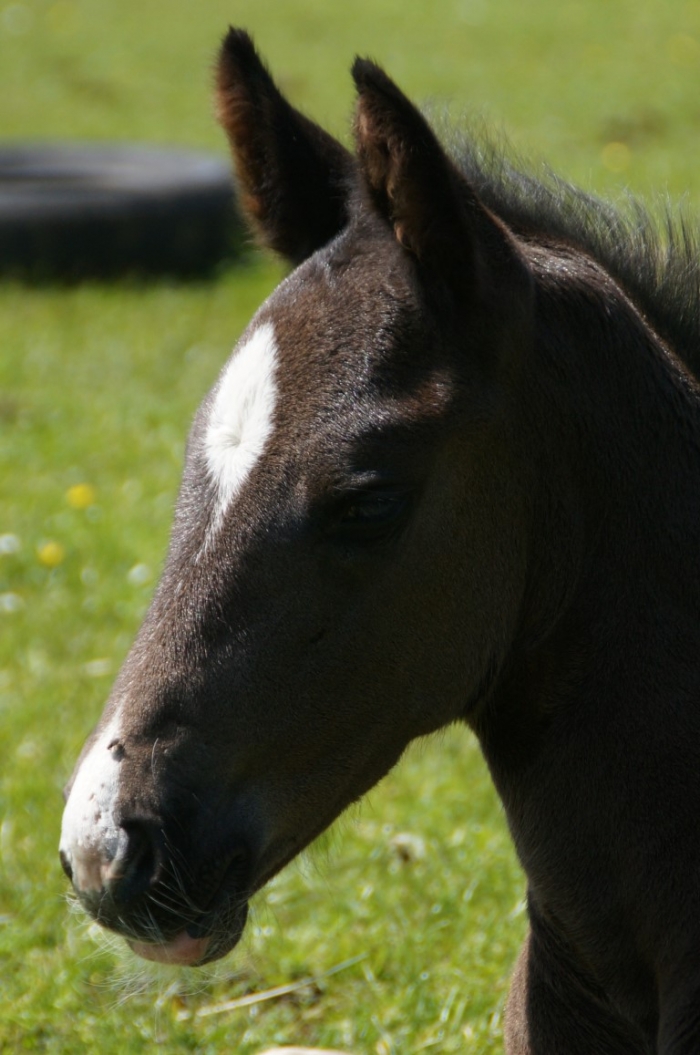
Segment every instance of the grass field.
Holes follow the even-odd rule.
[[[0,1051],[133,1053],[149,1051],[253,1054],[277,1042],[344,1047],[360,1055],[410,1055],[422,1051],[491,1053],[500,1050],[500,1015],[509,972],[524,930],[523,884],[484,765],[469,734],[458,729],[417,747],[350,819],[341,822],[303,862],[288,869],[257,902],[245,944],[211,973],[145,973],[120,947],[107,948],[68,906],[56,852],[64,783],[147,604],[163,557],[188,421],[249,316],[282,274],[275,263],[254,256],[207,285],[91,285],[69,289],[0,287]],[[353,96],[347,71],[355,51],[378,58],[410,94],[504,131],[520,152],[545,159],[562,174],[603,193],[669,191],[697,207],[700,187],[695,147],[700,129],[700,3],[639,0],[439,0],[431,5],[379,0],[337,6],[315,0],[203,0],[196,4],[175,0],[28,0],[0,4],[0,137],[151,140],[225,150],[209,102],[211,56],[229,21],[251,28],[288,94],[337,134],[345,136]],[[285,997],[225,1011],[222,1002],[310,977],[316,978]]]

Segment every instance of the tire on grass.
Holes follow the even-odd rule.
[[[197,277],[211,273],[224,258],[232,256],[241,241],[241,228],[236,216],[229,165],[217,157],[197,152],[148,146],[59,143],[49,144],[18,143],[0,146],[0,273],[35,280],[75,280],[88,277],[114,277],[127,274]]]

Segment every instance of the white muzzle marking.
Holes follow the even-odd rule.
[[[101,891],[110,864],[117,852],[119,829],[114,820],[114,809],[119,789],[119,762],[108,746],[118,739],[117,723],[113,721],[101,734],[81,763],[64,810],[60,846],[72,869],[74,885],[79,892]]]

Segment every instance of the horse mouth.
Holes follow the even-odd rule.
[[[123,933],[128,945],[135,954],[144,959],[174,966],[201,967],[225,956],[240,942],[247,920],[249,899],[257,892],[297,854],[305,842],[291,838],[280,855],[252,882],[248,875],[246,885],[242,883],[242,871],[248,861],[237,856],[229,866],[217,891],[206,910],[193,919],[182,913],[179,930],[170,925],[167,932],[154,938],[133,933]],[[319,825],[320,833],[326,825]]]
[[[323,818],[302,835],[298,833],[273,844],[263,860],[258,860],[256,868],[247,851],[241,847],[229,858],[223,877],[219,871],[218,882],[208,888],[211,892],[207,908],[193,917],[192,911],[170,912],[167,927],[151,938],[147,930],[141,933],[122,933],[134,953],[144,959],[175,966],[201,967],[225,956],[240,942],[247,920],[249,900],[292,860],[301,850],[323,832],[338,814],[341,808],[332,808]]]
[[[223,957],[237,944],[241,937],[247,920],[248,906],[246,901],[238,901],[234,910],[230,909],[220,917],[212,919],[212,913],[207,913],[203,921],[190,924],[169,940],[156,942],[127,939],[128,945],[135,954],[144,959],[174,966],[184,966],[199,967]]]
[[[201,906],[203,893],[207,895],[205,906],[196,910],[192,898],[180,900],[175,894],[173,884],[162,879],[136,907],[129,923],[122,917],[116,927],[113,921],[99,920],[106,926],[121,933],[134,953],[144,959],[179,966],[202,966],[226,955],[240,940],[247,920],[249,892],[247,880],[248,864],[247,853],[235,853],[222,872],[215,868],[216,881],[204,885],[199,891]]]

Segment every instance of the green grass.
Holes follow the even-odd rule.
[[[279,1042],[345,1047],[360,1055],[499,1050],[499,1019],[509,971],[524,929],[523,885],[498,804],[473,739],[457,729],[414,750],[350,820],[342,822],[304,864],[290,867],[256,904],[246,942],[213,973],[159,974],[149,989],[123,951],[102,946],[79,915],[68,910],[56,854],[61,808],[60,791],[146,606],[163,557],[188,421],[251,313],[280,277],[278,266],[255,259],[206,285],[94,286],[43,290],[0,284],[0,885],[0,1051],[127,1053],[149,1051],[157,1040],[165,1052],[255,1052]],[[385,0],[338,5],[298,0],[229,1],[36,0],[0,6],[0,135],[5,136],[146,139],[224,150],[209,103],[210,58],[229,20],[251,28],[288,93],[338,134],[344,135],[352,102],[348,66],[355,51],[375,56],[417,99],[431,98],[504,130],[522,152],[544,157],[561,173],[601,192],[670,190],[697,203],[700,183],[694,148],[700,126],[700,4],[638,1],[448,0],[428,5]],[[324,972],[359,955],[361,961],[286,998],[199,1018],[195,1012],[236,996]],[[421,854],[404,863],[393,841],[398,832],[416,836]]]

